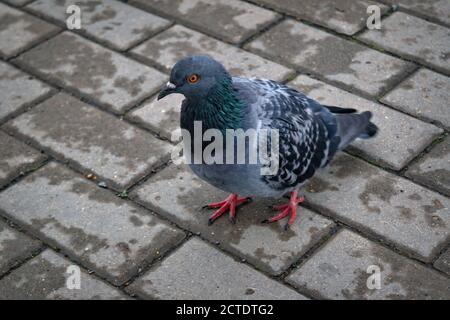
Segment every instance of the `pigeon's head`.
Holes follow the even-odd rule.
[[[195,56],[191,56],[178,61],[171,70],[170,81],[163,87],[158,96],[158,100],[170,94],[175,93],[183,94],[188,99],[200,99],[206,97],[211,88],[220,83],[230,78],[228,73],[220,63],[208,56],[199,55]]]

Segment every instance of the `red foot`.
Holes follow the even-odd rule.
[[[219,202],[212,203],[204,207],[211,208],[220,208],[209,218],[208,223],[210,225],[219,217],[228,210],[231,212],[229,214],[230,220],[234,225],[235,221],[235,210],[238,205],[251,201],[251,198],[247,197],[239,198],[237,194],[232,194],[224,200]]]
[[[263,223],[271,223],[279,220],[285,217],[290,214],[289,220],[285,226],[285,230],[287,230],[293,223],[295,219],[296,215],[297,208],[300,203],[304,202],[304,197],[297,197],[297,193],[298,192],[295,191],[291,192],[291,194],[290,201],[286,204],[273,206],[273,209],[281,212],[275,216],[269,219],[263,221]]]

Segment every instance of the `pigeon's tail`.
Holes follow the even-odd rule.
[[[343,149],[349,144],[357,138],[366,139],[370,138],[376,135],[378,131],[378,127],[374,123],[370,122],[372,115],[371,111],[366,111],[359,114],[355,113],[347,114],[334,114],[337,120],[338,126],[338,134],[340,138],[339,149]]]

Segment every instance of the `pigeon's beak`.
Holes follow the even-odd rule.
[[[159,100],[170,94],[175,93],[176,87],[176,85],[170,82],[168,82],[161,90],[157,98],[157,100]]]

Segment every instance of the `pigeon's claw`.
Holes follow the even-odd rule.
[[[208,225],[210,225],[218,218],[229,209],[229,216],[231,223],[235,224],[236,218],[235,219],[236,211],[236,207],[244,203],[251,201],[251,198],[247,197],[239,198],[237,194],[232,194],[224,200],[219,202],[211,203],[205,207],[213,209],[218,208],[218,210],[210,217],[208,221]]]
[[[289,228],[293,223],[295,219],[296,215],[297,208],[300,203],[304,202],[304,197],[297,197],[297,193],[298,192],[294,191],[292,193],[291,191],[290,201],[286,204],[273,206],[274,211],[275,210],[280,211],[280,213],[273,217],[269,219],[263,221],[263,223],[270,223],[275,222],[289,215],[290,215],[289,219],[286,225],[285,226],[285,230],[289,229]]]

